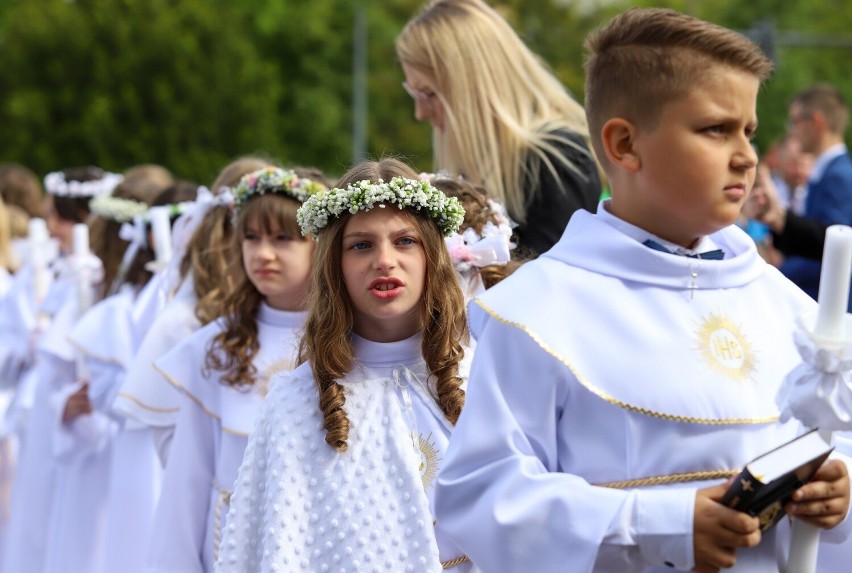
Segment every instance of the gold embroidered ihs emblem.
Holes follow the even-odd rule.
[[[295,361],[291,358],[283,358],[272,363],[265,368],[256,379],[255,388],[262,398],[265,398],[270,388],[270,383],[273,377],[282,372],[288,372],[293,370],[295,366]]]
[[[433,484],[436,477],[441,459],[438,455],[439,453],[432,438],[431,432],[425,439],[422,435],[418,435],[418,442],[420,457],[419,469],[424,489],[429,489]]]
[[[737,324],[725,317],[715,313],[707,316],[699,327],[698,336],[699,350],[709,366],[718,372],[734,380],[745,380],[751,377],[756,367],[756,357],[751,345]]]

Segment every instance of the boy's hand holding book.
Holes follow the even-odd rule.
[[[850,507],[850,482],[848,470],[845,464],[839,460],[829,460],[822,465],[814,475],[811,481],[798,489],[792,494],[791,501],[786,504],[785,509],[790,515],[818,527],[825,529],[830,529],[838,525],[845,519]]]
[[[746,547],[753,547],[759,544],[762,537],[759,518],[727,507],[719,503],[728,489],[730,482],[698,490],[695,501],[693,542],[695,567],[693,571],[697,573],[718,573],[720,569],[733,567],[736,562],[736,549]]]

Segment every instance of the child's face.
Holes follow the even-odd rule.
[[[421,329],[420,306],[425,284],[426,270],[426,256],[418,229],[412,220],[393,206],[358,213],[350,217],[344,228],[342,240],[342,274],[353,308],[355,332],[367,339],[382,342],[402,340],[413,335]]]
[[[314,246],[313,241],[302,237],[289,235],[275,228],[266,233],[257,221],[251,221],[246,225],[244,237],[241,242],[245,270],[250,281],[265,298],[267,303],[274,308],[281,310],[300,310],[304,308]]]
[[[71,253],[73,246],[73,232],[74,222],[61,218],[56,209],[51,195],[47,195],[45,200],[46,222],[49,234],[58,241],[60,251],[64,253]]]
[[[750,142],[757,125],[756,104],[759,81],[748,73],[724,66],[717,66],[686,96],[665,105],[658,123],[651,129],[638,127],[634,148],[640,165],[634,173],[633,186],[619,197],[619,216],[656,235],[685,247],[692,247],[700,237],[711,234],[735,222],[754,182],[757,158]]]

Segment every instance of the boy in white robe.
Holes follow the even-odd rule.
[[[797,422],[780,423],[774,397],[783,378],[800,361],[791,336],[797,318],[816,304],[759,257],[752,240],[733,225],[753,183],[757,159],[750,140],[756,128],[756,96],[772,66],[755,45],[741,35],[672,11],[653,9],[627,11],[589,38],[586,103],[592,143],[611,184],[612,200],[602,202],[596,215],[577,211],[556,246],[474,301],[470,308],[471,329],[478,342],[465,409],[453,435],[436,491],[436,520],[482,571],[489,573],[526,571],[575,573],[693,571],[777,572],[775,540],[788,532],[787,522],[761,533],[758,519],[719,504],[727,480],[753,458],[800,433]],[[837,459],[824,464],[811,483],[799,489],[787,509],[792,516],[825,528],[821,539],[838,541],[848,534],[849,489],[848,468]],[[783,553],[788,543],[779,538],[776,549]]]

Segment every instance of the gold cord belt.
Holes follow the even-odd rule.
[[[727,479],[738,474],[738,470],[716,470],[712,471],[704,471],[649,477],[637,479],[591,484],[595,486],[617,489],[624,489],[660,485],[666,485],[674,483],[685,483],[697,481],[720,479]]]
[[[461,556],[461,557],[448,561],[441,563],[443,569],[449,569],[461,564],[465,563],[470,561],[469,557],[465,556]]]

